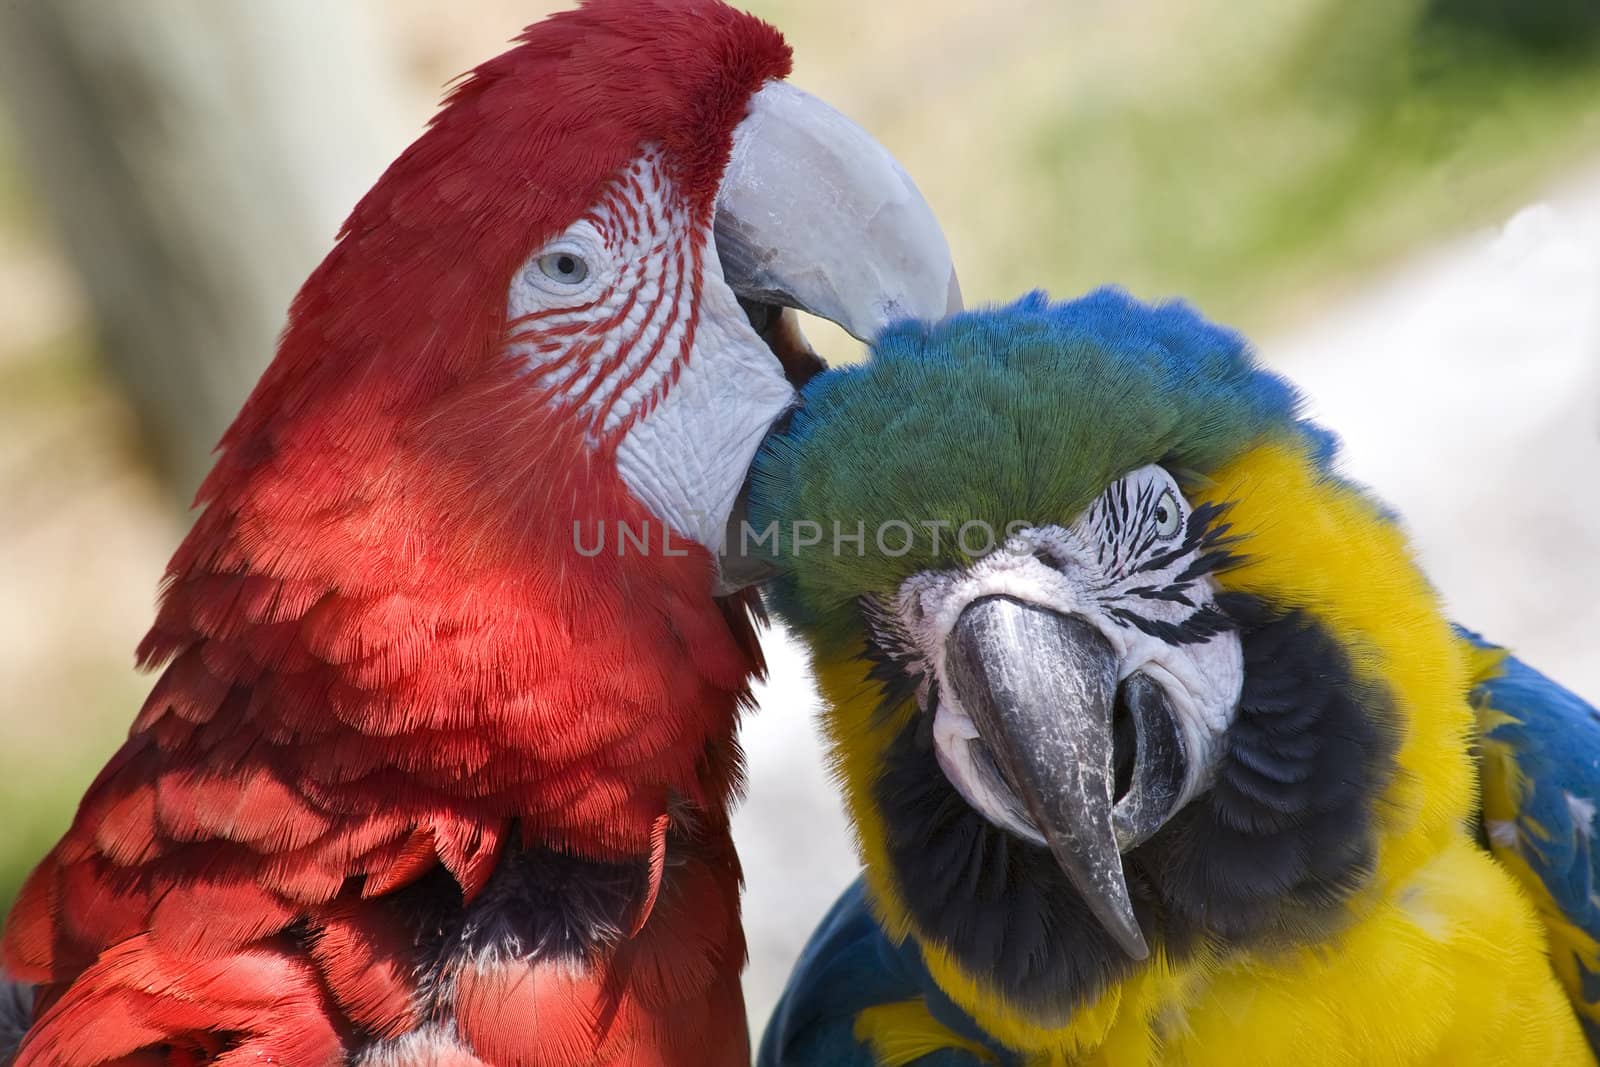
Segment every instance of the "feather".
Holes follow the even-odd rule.
[[[1600,1049],[1600,855],[1594,847],[1596,801],[1600,799],[1600,710],[1517,659],[1463,631],[1478,669],[1472,696],[1479,721],[1485,836],[1492,851],[1513,873],[1536,904],[1548,930],[1552,961],[1593,1043]]]

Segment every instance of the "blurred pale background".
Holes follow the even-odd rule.
[[[885,0],[773,0],[752,5],[784,30],[797,52],[795,80],[859,120],[906,164],[947,226],[969,301],[998,300],[1039,285],[1063,296],[1115,281],[1148,298],[1181,294],[1258,339],[1263,355],[1304,385],[1314,410],[1347,438],[1347,467],[1405,513],[1429,570],[1456,614],[1597,701],[1600,694],[1600,116],[1600,8],[1586,0],[1001,0],[981,5]],[[428,116],[443,84],[554,5],[503,0],[347,0],[331,5],[305,0],[9,0],[0,11],[0,801],[0,903],[64,826],[79,793],[122,735],[147,685],[129,665],[208,449],[266,359],[292,290],[327,248],[339,218]],[[750,1013],[759,1026],[809,928],[855,868],[813,734],[815,699],[801,653],[779,634],[768,641],[774,672],[746,734],[752,786],[737,827],[749,879]],[[832,358],[852,358],[852,347],[831,333],[821,339]]]

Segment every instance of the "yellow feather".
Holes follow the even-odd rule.
[[[944,1049],[956,1049],[971,1053],[982,1063],[994,1063],[994,1056],[980,1044],[966,1040],[936,1020],[929,1011],[924,1000],[919,998],[874,1006],[860,1013],[853,1028],[855,1038],[871,1047],[880,1067],[902,1067],[930,1053]]]

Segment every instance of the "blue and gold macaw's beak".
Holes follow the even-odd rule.
[[[1043,842],[1094,914],[1131,958],[1146,959],[1149,950],[1133,910],[1121,861],[1117,820],[1117,775],[1113,717],[1119,666],[1116,651],[1089,621],[1002,595],[981,597],[962,610],[947,640],[946,671],[953,697],[977,729],[974,792],[997,799],[1014,831]],[[1160,767],[1145,769],[1159,795],[1134,807],[1154,813],[1163,797],[1169,809],[1182,782],[1182,749],[1164,748]]]

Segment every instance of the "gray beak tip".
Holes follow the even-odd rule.
[[[1114,849],[1104,847],[1109,841],[1109,834],[1098,835],[1099,840],[1090,840],[1073,847],[1060,834],[1047,831],[1047,840],[1058,865],[1078,889],[1088,907],[1103,928],[1130,958],[1141,961],[1149,957],[1149,948],[1135,914],[1120,861]]]
[[[1131,939],[1122,942],[1122,946],[1125,952],[1133,959],[1140,961],[1148,959],[1150,954],[1148,947],[1141,933],[1136,930]]]
[[[1108,921],[1105,915],[1100,916],[1103,925],[1126,955],[1135,960],[1146,960],[1150,954],[1149,948],[1129,903],[1125,910],[1119,909],[1114,921]],[[1122,903],[1127,904],[1126,897]]]
[[[949,285],[947,297],[946,315],[954,314],[963,310],[964,306],[963,296],[957,273],[952,269],[949,279]]]

